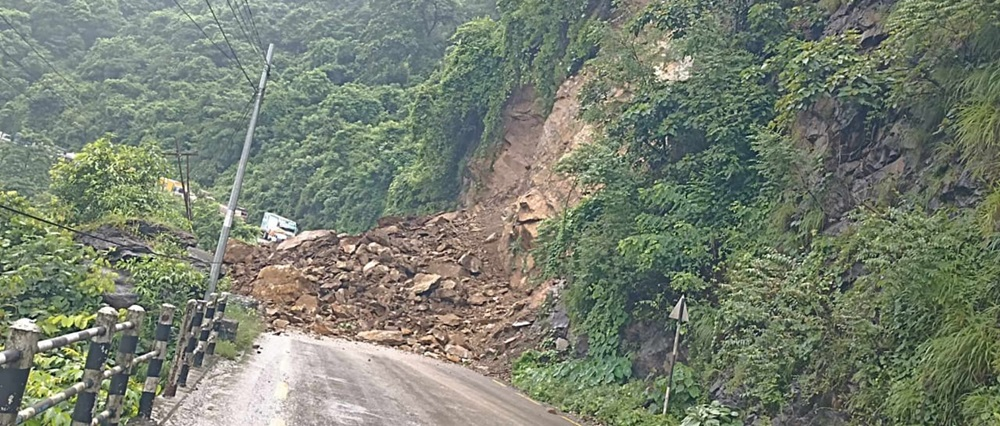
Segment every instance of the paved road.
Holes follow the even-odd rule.
[[[163,425],[299,426],[330,425],[398,426],[427,425],[461,425],[465,426],[522,425],[542,426],[575,425],[569,418],[549,413],[548,408],[528,399],[513,389],[465,368],[397,350],[338,340],[313,338],[296,334],[284,334],[279,336],[267,335],[260,337],[261,353],[254,355],[245,363],[213,369]]]

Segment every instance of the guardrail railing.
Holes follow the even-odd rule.
[[[141,364],[148,363],[139,404],[139,417],[151,420],[157,388],[160,384],[163,365],[167,357],[176,308],[169,304],[162,304],[160,309],[151,349],[138,355],[139,337],[146,315],[144,307],[133,305],[127,309],[125,322],[118,323],[118,312],[109,306],[98,310],[94,327],[52,338],[42,340],[40,330],[33,320],[21,319],[11,324],[5,350],[0,351],[0,426],[19,425],[63,402],[76,398],[72,418],[73,426],[108,425],[114,426],[120,423],[129,380]],[[189,300],[185,308],[184,321],[177,339],[174,362],[164,390],[164,397],[175,396],[177,385],[185,386],[190,368],[203,366],[205,357],[214,355],[216,338],[229,296],[224,293],[221,297],[211,296],[209,300]],[[82,341],[89,341],[83,374],[80,381],[61,391],[26,407],[21,407],[35,355],[59,349]],[[104,410],[98,411],[98,398],[103,380],[110,380]],[[114,337],[121,332],[118,348],[111,368],[106,368]]]

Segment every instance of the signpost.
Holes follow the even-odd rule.
[[[685,295],[681,297],[668,317],[677,320],[673,345],[673,351],[670,358],[671,359],[670,370],[668,381],[668,385],[666,389],[663,408],[663,415],[667,414],[671,390],[673,382],[674,369],[676,364],[680,337],[681,324],[689,321]]]

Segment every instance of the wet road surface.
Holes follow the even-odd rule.
[[[573,421],[564,416],[548,413],[548,408],[525,397],[512,388],[463,367],[388,348],[333,339],[317,339],[302,335],[286,333],[278,336],[264,335],[259,339],[260,353],[237,365],[222,364],[210,371],[197,387],[162,425],[296,426],[357,425],[369,426],[456,425],[467,426],[524,425],[541,426],[574,425]]]

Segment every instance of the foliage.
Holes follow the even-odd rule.
[[[863,424],[956,424],[964,413],[962,399],[983,387],[994,386],[998,372],[996,343],[1000,333],[995,321],[1000,305],[1000,295],[993,284],[1000,272],[992,265],[998,253],[983,244],[970,214],[955,216],[942,211],[928,217],[917,211],[890,210],[885,213],[860,215],[853,230],[845,236],[816,240],[813,250],[800,259],[775,254],[742,257],[729,271],[716,321],[711,366],[733,370],[729,382],[743,392],[744,400],[759,412],[774,414],[790,404],[833,393],[842,396],[850,413]],[[969,404],[973,408],[990,402],[980,400]],[[851,271],[865,271],[850,281]]]
[[[577,332],[588,337],[590,359],[616,359],[638,346],[624,340],[624,328],[639,323],[663,324],[670,307],[682,293],[701,315],[692,327],[689,367],[699,394],[712,382],[750,418],[788,417],[832,407],[860,424],[951,424],[994,422],[996,410],[997,350],[996,225],[997,194],[989,195],[977,210],[925,209],[907,191],[887,209],[868,206],[849,216],[833,216],[830,205],[853,187],[831,175],[844,163],[837,144],[813,144],[800,115],[807,113],[823,121],[850,110],[864,121],[859,133],[868,138],[902,119],[913,138],[922,138],[915,156],[945,161],[956,147],[974,174],[991,183],[995,177],[994,89],[997,12],[995,2],[902,0],[887,17],[888,39],[825,27],[823,9],[838,5],[803,2],[716,2],[692,1],[654,2],[599,44],[605,48],[590,64],[592,77],[581,95],[582,116],[601,132],[560,165],[589,195],[557,219],[543,224],[536,258],[547,275],[568,278],[566,301]],[[541,398],[558,398],[559,368],[591,365],[588,361],[532,364],[521,372],[523,387]],[[732,415],[702,398],[687,423]],[[683,63],[691,55],[690,77],[666,79],[656,73],[666,63]],[[916,172],[916,183],[937,186],[928,172]],[[837,218],[842,222],[834,236],[821,233]],[[868,199],[851,197],[849,207],[860,207]]]
[[[159,185],[160,178],[166,174],[166,161],[150,149],[117,144],[113,144],[107,137],[85,146],[74,159],[58,162],[52,169],[52,193],[73,210],[77,222],[90,222],[109,215],[139,217],[154,214],[163,208],[166,202],[166,195]]]
[[[680,424],[684,426],[709,426],[732,425],[739,425],[738,419],[739,413],[723,405],[718,401],[713,401],[709,404],[705,405],[700,405],[689,408],[686,416]]]
[[[58,153],[57,149],[44,143],[35,142],[28,139],[18,138],[18,142],[0,141],[0,167],[5,169],[0,175],[0,190],[11,190],[30,198],[45,192],[48,188],[49,182],[49,171]]]
[[[67,233],[23,216],[2,210],[0,222],[0,325],[3,330],[13,321],[22,318],[31,318],[42,321],[51,317],[83,313],[88,314],[96,312],[99,294],[114,288],[109,276],[101,272],[106,262],[97,261],[92,250],[86,249],[75,243]],[[31,206],[27,200],[14,193],[0,193],[0,205],[38,216],[43,214]]]
[[[134,286],[133,292],[139,296],[139,305],[146,307],[155,307],[156,304],[169,303],[182,308],[187,300],[193,298],[198,299],[203,298],[206,276],[185,262],[163,257],[152,257],[147,259],[135,258],[121,262],[117,266],[130,275]]]
[[[662,407],[662,391],[653,390],[647,384],[637,381],[622,384],[627,377],[616,377],[617,373],[613,368],[620,367],[621,361],[553,362],[551,352],[528,351],[515,362],[513,372],[513,384],[533,397],[551,404],[563,410],[594,417],[604,425],[677,425],[677,418],[672,415],[662,415],[658,412]],[[574,370],[582,367],[593,369],[599,368],[607,374],[615,374],[609,378],[577,375]]]
[[[239,327],[234,341],[218,341],[216,350],[216,354],[230,360],[234,360],[241,355],[245,355],[252,347],[255,340],[265,330],[265,325],[261,316],[256,310],[247,308],[236,304],[232,304],[227,307],[226,318],[235,321],[239,323]]]

